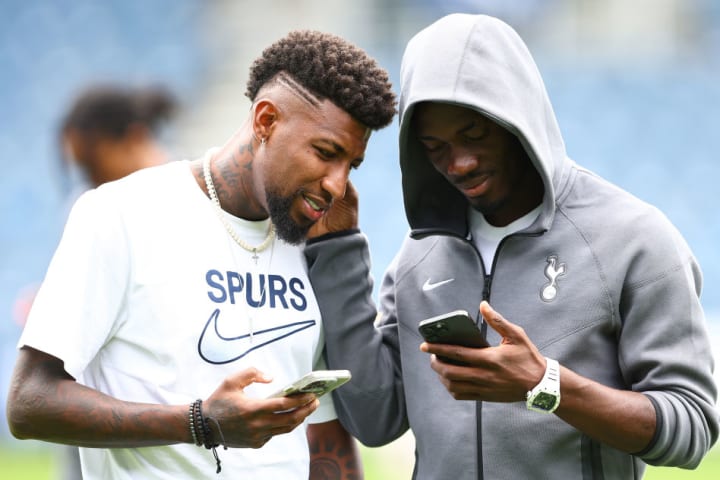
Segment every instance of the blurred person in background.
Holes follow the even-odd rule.
[[[354,382],[335,392],[337,413],[344,425],[366,445],[379,446],[396,439],[410,427],[416,443],[414,479],[423,480],[562,478],[640,478],[647,464],[695,468],[718,438],[717,388],[713,378],[713,359],[700,298],[701,270],[683,237],[660,211],[576,164],[569,158],[542,79],[524,42],[509,25],[489,16],[456,14],[440,19],[414,36],[406,46],[401,69],[400,120],[400,160],[405,209],[412,230],[385,275],[379,294],[379,312],[373,301],[367,240],[357,229],[357,197],[350,195],[314,227],[306,248],[311,280],[325,321],[328,366],[350,368]],[[492,346],[481,348],[423,342],[417,327],[422,320],[460,309],[468,311]]]
[[[93,188],[107,182],[122,178],[139,169],[163,164],[169,160],[169,155],[159,139],[160,130],[177,112],[178,104],[173,94],[167,89],[160,87],[127,87],[115,85],[98,85],[85,88],[74,101],[62,121],[59,135],[65,165],[71,169],[77,168],[81,173],[81,177]]]
[[[161,129],[176,115],[179,106],[176,97],[167,89],[159,86],[133,87],[116,84],[99,84],[85,87],[71,102],[59,125],[58,138],[63,182],[68,188],[68,202],[71,206],[79,195],[89,188],[95,188],[106,182],[116,180],[142,168],[159,165],[169,161],[169,155],[160,138]],[[13,317],[18,325],[24,326],[37,289],[36,284],[22,288],[13,306]]]
[[[212,149],[196,161],[178,161],[142,170],[84,193],[76,202],[18,344],[19,352],[8,395],[7,416],[13,435],[79,446],[84,478],[146,479],[211,478],[221,469],[234,478],[270,479],[361,478],[362,470],[356,444],[336,419],[330,395],[317,399],[314,394],[269,398],[273,393],[311,370],[323,368],[323,323],[308,278],[301,248],[309,228],[344,194],[350,171],[361,165],[371,131],[389,125],[397,109],[387,73],[361,49],[336,36],[312,31],[295,31],[266,48],[251,67],[246,94],[253,103],[246,121],[222,147]],[[217,447],[233,448],[218,455]]]

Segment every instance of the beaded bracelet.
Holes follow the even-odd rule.
[[[189,426],[193,442],[196,446],[200,446],[202,444],[199,443],[196,431],[194,418],[195,418],[194,408],[195,404],[194,402],[190,404],[188,417],[189,421]]]
[[[212,417],[204,417],[202,413],[202,400],[198,399],[189,406],[189,424],[192,437],[196,446],[203,446],[207,449],[211,450],[216,461],[217,467],[216,473],[220,473],[221,469],[221,462],[216,450],[217,446],[222,445],[225,450],[228,450],[218,421]],[[212,442],[212,436],[213,432],[210,428],[208,421],[212,421],[220,438],[220,442]]]

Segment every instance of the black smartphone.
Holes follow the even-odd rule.
[[[423,338],[429,343],[438,343],[459,345],[469,347],[481,348],[489,346],[488,342],[475,322],[465,310],[457,310],[451,312],[426,319],[420,322],[418,326],[419,331]]]

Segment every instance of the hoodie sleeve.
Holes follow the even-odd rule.
[[[650,445],[636,455],[649,464],[687,468],[696,468],[718,437],[717,389],[713,375],[712,350],[700,301],[701,275],[699,268],[689,249],[678,233],[668,236],[656,231],[653,237],[656,251],[663,252],[659,259],[652,255],[638,262],[636,271],[646,272],[641,276],[631,274],[632,280],[625,285],[621,307],[623,329],[619,344],[620,361],[633,390],[642,392],[651,400],[656,412],[656,432]],[[652,270],[658,265],[665,265],[664,271]]]
[[[332,369],[349,369],[352,374],[352,381],[332,393],[338,416],[345,428],[367,446],[381,446],[401,436],[408,428],[401,373],[397,328],[394,315],[392,267],[384,280],[381,293],[383,312],[378,314],[372,296],[373,283],[370,273],[370,261],[367,240],[363,233],[354,232],[341,236],[325,237],[307,244],[305,249],[310,279],[321,311],[325,333],[327,365]],[[375,318],[384,319],[375,325]]]

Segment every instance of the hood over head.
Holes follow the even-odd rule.
[[[401,64],[400,125],[399,146],[405,209],[410,226],[417,235],[425,231],[447,231],[465,237],[468,233],[466,216],[468,203],[465,197],[433,167],[412,130],[412,117],[415,106],[421,102],[430,101],[453,104],[471,108],[490,118],[516,135],[543,179],[545,190],[542,212],[533,227],[542,231],[548,228],[554,214],[556,188],[567,173],[569,163],[558,125],[541,76],[531,55],[521,38],[510,26],[495,18],[483,15],[452,14],[438,20],[415,35],[407,45]]]

